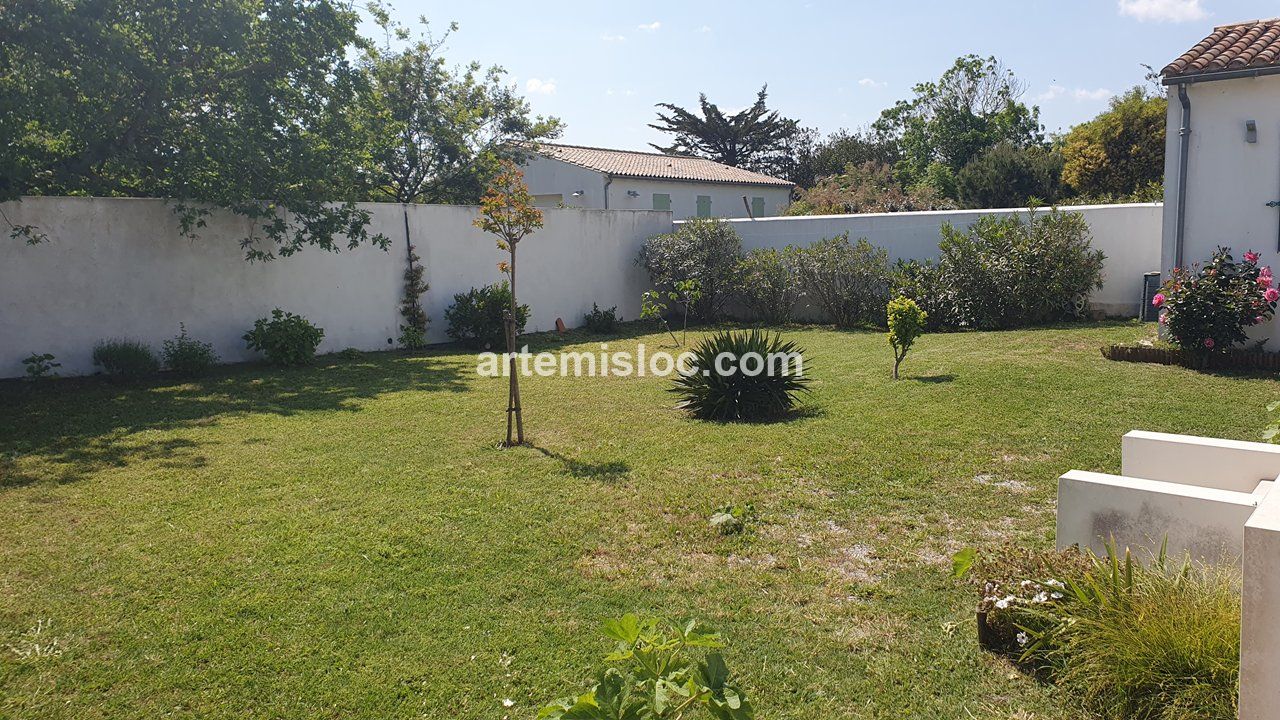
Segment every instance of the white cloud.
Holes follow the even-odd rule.
[[[1142,22],[1187,22],[1205,19],[1209,14],[1201,5],[1202,0],[1118,0],[1119,14],[1130,17]]]
[[[525,83],[526,92],[531,94],[548,95],[555,94],[557,88],[555,79],[542,80],[538,78],[531,78]]]
[[[1113,92],[1105,88],[1089,89],[1078,88],[1072,91],[1073,98],[1077,101],[1095,101],[1106,100],[1113,96]]]
[[[1047,101],[1054,100],[1061,96],[1067,92],[1067,88],[1056,84],[1050,86],[1048,90],[1036,96],[1036,101]]]
[[[608,42],[625,42],[626,38],[624,35],[618,34],[605,34],[601,36],[601,40]]]
[[[708,25],[702,25],[698,30],[699,33],[708,33],[712,32],[712,28]]]
[[[871,78],[863,78],[858,81],[859,86],[867,88],[874,88],[885,87],[888,83],[877,81]]]
[[[1052,101],[1064,97],[1069,97],[1077,102],[1094,102],[1107,99],[1113,96],[1113,92],[1104,88],[1091,89],[1081,88],[1072,89],[1054,83],[1045,91],[1036,96],[1036,101]]]
[[[651,32],[656,31],[661,27],[661,21],[655,21],[651,23],[638,25],[637,27],[639,30]]]

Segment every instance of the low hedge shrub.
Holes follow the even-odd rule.
[[[454,303],[444,313],[448,325],[447,332],[449,337],[472,349],[507,352],[503,316],[510,307],[511,297],[510,286],[505,280],[482,288],[474,288],[454,296]],[[517,335],[523,332],[530,312],[528,305],[519,305],[516,314],[516,329]]]

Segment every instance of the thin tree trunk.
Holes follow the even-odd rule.
[[[510,357],[510,382],[507,444],[512,445],[511,430],[511,417],[514,413],[516,431],[516,444],[524,444],[524,437],[521,404],[516,357],[517,349],[518,319],[517,311],[518,305],[516,293],[516,252],[515,243],[510,243],[510,264],[511,298],[509,312],[511,318],[508,327],[508,342]]]

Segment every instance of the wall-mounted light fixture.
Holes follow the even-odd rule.
[[[577,197],[581,197],[585,194],[583,190],[578,190],[573,192],[572,192],[571,196],[577,198]]]
[[[1247,120],[1245,123],[1245,127],[1246,133],[1245,138],[1247,143],[1253,144],[1257,143],[1257,125],[1255,120]]]
[[[626,194],[630,197],[635,198],[639,197],[640,193],[638,191],[632,190],[628,190]]]

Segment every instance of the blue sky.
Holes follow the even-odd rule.
[[[453,64],[472,60],[503,66],[538,113],[556,115],[568,124],[562,142],[642,150],[664,136],[649,128],[658,101],[694,106],[701,91],[724,109],[747,106],[760,86],[768,82],[771,106],[824,132],[866,125],[897,100],[909,97],[912,84],[937,77],[961,54],[996,55],[1030,85],[1025,100],[1041,107],[1043,122],[1051,132],[1087,120],[1106,107],[1108,97],[1143,81],[1142,62],[1160,68],[1207,35],[1215,25],[1276,15],[1275,4],[1251,0],[1024,0],[812,2],[744,2],[651,0],[644,2],[545,2],[390,0],[402,22],[424,15],[439,30],[456,20],[461,27],[449,40],[446,55]]]

